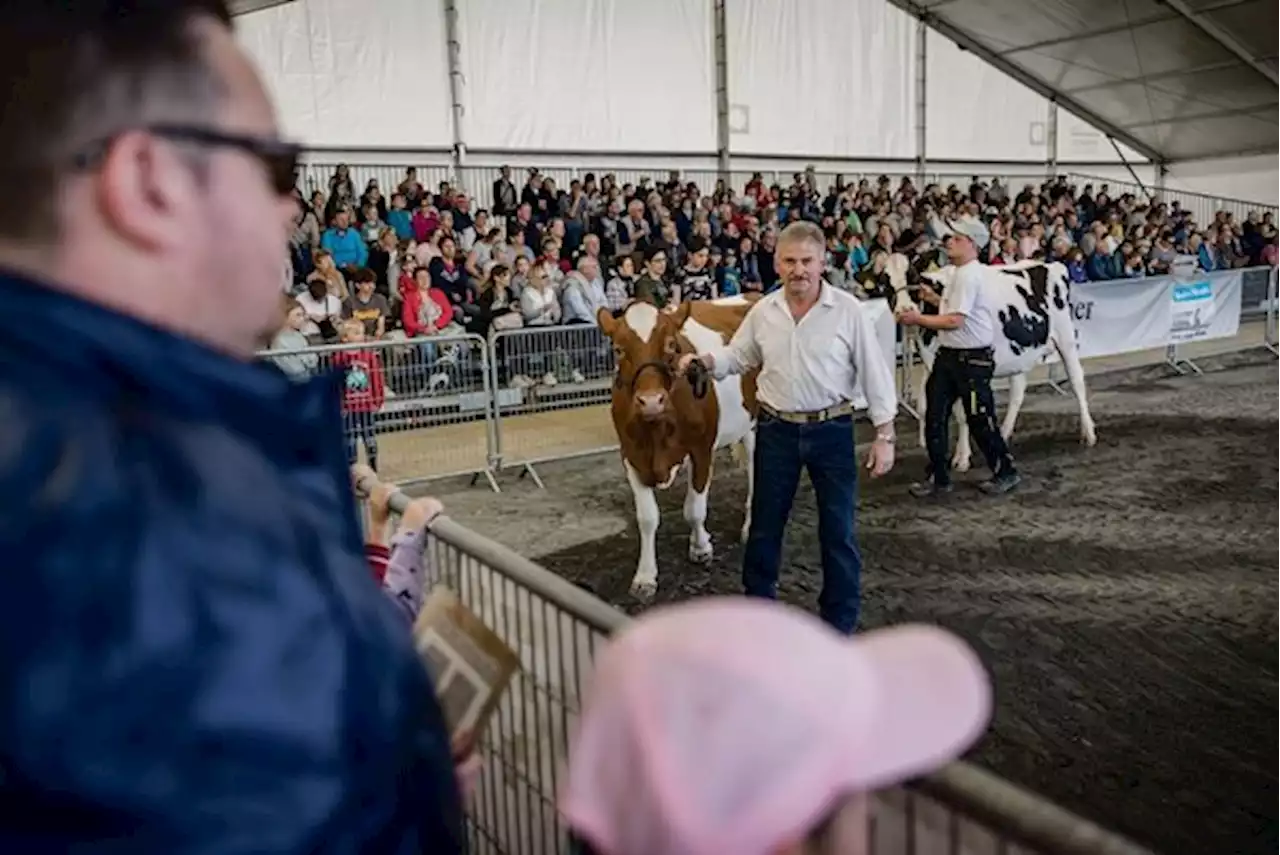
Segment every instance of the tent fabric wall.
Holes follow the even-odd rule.
[[[1073,162],[1121,162],[1120,156],[1116,154],[1116,149],[1103,133],[1072,114],[1060,109],[1058,113],[1058,161],[1068,165]],[[1147,163],[1147,159],[1122,143],[1118,146],[1123,155],[1123,160],[1135,165]]]
[[[303,0],[237,17],[236,26],[241,43],[257,63],[276,102],[284,133],[307,144],[320,146],[446,148],[453,142],[442,5],[428,0],[378,0],[377,14],[370,14],[369,0]]]
[[[467,0],[457,3],[465,138],[471,158],[507,159],[522,153],[537,156],[695,158],[713,156],[716,135],[712,0],[579,0],[561,5],[531,0]],[[842,164],[840,170],[892,171],[915,158],[916,21],[885,0],[726,0],[731,146],[735,170],[764,157]],[[298,0],[236,18],[240,39],[258,64],[278,104],[285,132],[314,148],[355,153],[377,151],[447,152],[453,140],[442,0],[377,0],[377,15],[369,14],[369,0]],[[1049,109],[1044,99],[932,31],[927,34],[928,172],[1037,168],[1046,161]],[[1277,167],[1273,157],[1175,164],[1166,178],[1168,187],[1273,202],[1277,196]],[[1119,177],[1128,174],[1107,137],[1069,113],[1058,110],[1058,169]],[[1143,182],[1152,183],[1152,165],[1121,147]]]
[[[683,0],[577,0],[571,3],[549,3],[544,0],[467,0],[457,3],[467,146],[473,149],[708,153],[716,148],[712,3]]]
[[[915,62],[916,24],[909,16],[882,0],[726,0],[726,31],[730,112],[730,149],[735,154],[773,154],[824,157],[906,159],[915,158]]]
[[[1280,170],[1276,156],[1250,157],[1194,161],[1172,165],[1166,177],[1166,186],[1175,189],[1207,194],[1218,197],[1260,202],[1272,205],[1280,204]]]
[[[928,114],[926,132],[926,152],[929,159],[950,160],[983,159],[1005,161],[1046,161],[1048,102],[1036,93],[966,52],[947,39],[930,30],[927,34],[927,60],[926,69]]]

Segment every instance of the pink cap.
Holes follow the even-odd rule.
[[[648,611],[619,634],[600,653],[569,758],[568,782],[560,806],[572,829],[605,855],[763,855],[781,844],[799,840],[846,795],[887,786],[928,772],[963,753],[987,727],[991,706],[990,680],[974,652],[959,638],[934,626],[910,625],[845,637],[798,609],[763,600],[714,597]]]

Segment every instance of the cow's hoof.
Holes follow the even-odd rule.
[[[657,589],[657,579],[647,579],[637,578],[633,580],[630,589],[630,593],[635,599],[646,602],[652,600],[656,593]]]
[[[1095,431],[1090,431],[1082,435],[1081,440],[1082,444],[1088,447],[1092,447],[1096,445],[1097,441],[1097,437]]]
[[[968,457],[958,457],[953,459],[952,464],[952,468],[954,472],[963,473],[969,471],[971,467],[971,459]]]
[[[696,564],[707,564],[711,562],[714,552],[713,546],[709,543],[702,548],[692,542],[689,547],[689,560]]]

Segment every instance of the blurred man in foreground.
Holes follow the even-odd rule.
[[[278,324],[279,269],[288,234],[298,149],[279,140],[271,105],[253,68],[233,41],[226,4],[217,0],[40,0],[10,6],[0,35],[0,185],[0,298],[13,322],[0,337],[0,547],[7,563],[0,596],[0,852],[459,852],[462,817],[450,749],[431,687],[400,618],[369,576],[343,456],[336,375],[293,386],[277,369],[249,362]]]

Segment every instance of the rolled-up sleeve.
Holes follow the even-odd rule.
[[[854,368],[868,402],[868,413],[873,424],[880,425],[892,421],[896,416],[898,404],[893,370],[881,351],[878,338],[869,312],[860,308],[855,314],[854,346],[853,353]]]
[[[742,374],[761,365],[762,359],[758,336],[758,314],[755,306],[748,313],[727,346],[715,347],[708,351],[714,359],[712,374],[717,381],[731,375]]]

